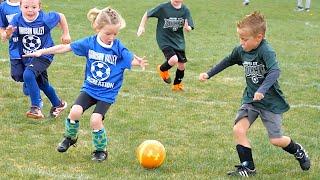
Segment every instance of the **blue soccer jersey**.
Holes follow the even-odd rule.
[[[51,35],[51,31],[60,21],[60,16],[57,12],[53,12],[45,13],[41,10],[38,15],[34,21],[29,21],[23,17],[22,13],[17,14],[12,20],[10,24],[16,28],[16,30],[13,34],[13,41],[17,43],[17,48],[18,46],[19,52],[15,51],[10,54],[11,58],[21,58],[22,55],[34,52],[38,50],[50,47],[54,45]],[[53,55],[51,54],[49,55],[40,56],[51,61],[53,60]]]
[[[122,85],[124,73],[125,69],[131,69],[131,63],[133,59],[133,55],[119,40],[115,39],[111,45],[107,45],[102,42],[96,35],[88,37],[76,41],[71,44],[72,51],[77,55],[86,57],[85,79],[83,86],[81,90],[87,93],[94,98],[108,103],[114,103],[117,95]]]
[[[19,8],[20,3],[12,3],[8,1],[1,3],[0,8],[0,27],[4,29],[7,27],[12,20],[14,16],[20,12],[20,6]],[[15,50],[15,47],[13,43],[12,38],[10,38],[9,43],[9,52],[11,52]]]

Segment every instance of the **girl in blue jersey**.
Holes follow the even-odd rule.
[[[138,65],[143,68],[147,65],[147,61],[139,57],[132,54],[116,37],[120,29],[125,28],[125,22],[116,10],[107,7],[101,10],[94,8],[88,12],[87,16],[97,34],[76,41],[66,45],[62,44],[46,49],[42,49],[36,52],[26,55],[39,57],[46,54],[64,53],[69,51],[73,51],[77,55],[86,57],[86,66],[84,83],[80,94],[72,107],[68,117],[65,122],[65,129],[64,138],[57,148],[58,152],[65,152],[69,147],[77,142],[79,125],[79,121],[83,112],[95,104],[95,108],[91,116],[92,139],[95,150],[93,154],[92,160],[98,161],[102,161],[106,159],[108,154],[106,149],[107,147],[107,138],[106,131],[103,124],[103,120],[106,113],[109,108],[115,101],[115,99],[122,85],[124,73],[125,69],[130,69],[132,65]]]
[[[22,55],[53,46],[54,45],[50,31],[59,24],[63,31],[61,38],[62,43],[70,43],[71,39],[70,38],[67,21],[64,15],[56,12],[44,13],[41,9],[41,0],[21,0],[20,8],[22,13],[18,13],[12,20],[6,30],[7,33],[13,32],[12,37],[16,47],[10,54],[12,59],[21,59]],[[41,111],[40,106],[40,88],[49,99],[52,105],[50,112],[50,116],[56,117],[67,107],[67,103],[59,99],[53,87],[49,84],[47,70],[53,60],[53,54],[36,57],[38,58],[27,58],[23,57],[22,61],[26,67],[23,73],[23,80],[27,86],[31,101],[31,109],[26,113],[27,117],[37,119],[43,118],[44,116]]]

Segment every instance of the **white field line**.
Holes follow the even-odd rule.
[[[22,170],[24,173],[32,175],[37,175],[44,176],[48,178],[50,177],[56,179],[91,179],[90,177],[80,174],[69,174],[71,175],[64,173],[56,173],[48,171],[49,170],[31,168],[27,168]]]
[[[203,104],[212,105],[224,105],[229,104],[232,102],[218,101],[211,101],[191,100],[186,100],[188,99],[184,100],[191,103]],[[141,98],[141,97],[146,98],[160,100],[166,101],[170,101],[174,100],[173,98],[163,97],[151,96],[135,95],[129,94],[131,95],[127,95],[127,93],[119,93],[124,97],[128,97],[126,96]],[[291,104],[291,108],[312,108],[319,109],[320,111],[320,105],[300,104],[292,105]],[[142,71],[141,69],[132,69],[132,71],[136,72],[145,73],[149,73],[154,74],[158,73],[156,71],[146,70]],[[320,86],[320,84],[314,83],[316,84],[306,85],[298,85],[298,87],[299,86],[308,87],[316,85],[316,86]],[[10,81],[11,81],[11,78],[7,77],[5,77],[0,74],[0,79],[4,79]],[[298,84],[294,84],[287,82],[282,82],[287,85],[292,85],[296,86]],[[234,78],[224,78],[228,80],[228,81],[234,79]],[[9,61],[6,59],[0,59],[0,61]],[[196,78],[197,78],[196,74],[194,73],[191,74]],[[70,89],[68,88],[56,88],[59,89]],[[235,78],[235,80],[238,81],[239,79],[240,78]],[[75,65],[78,66],[80,66],[80,64]]]
[[[121,96],[125,98],[136,98],[140,99],[141,98],[159,100],[171,102],[175,100],[175,98],[158,96],[150,96],[140,95],[128,93],[120,93],[120,97]],[[211,105],[224,106],[228,104],[241,104],[234,102],[230,102],[214,100],[207,101],[197,100],[192,100],[184,99],[185,102],[189,103],[193,103],[207,105]],[[294,104],[289,106],[292,108],[311,108],[320,110],[320,105],[302,104]]]

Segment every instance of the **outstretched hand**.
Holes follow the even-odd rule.
[[[23,55],[21,56],[24,57],[40,57],[42,54],[40,50],[38,51],[37,51]]]
[[[139,37],[145,32],[145,28],[141,26],[139,26],[137,33],[138,38]]]
[[[148,62],[149,61],[145,59],[145,56],[142,57],[142,58],[136,55],[134,55],[134,59],[136,62],[137,63],[133,62],[133,65],[139,65],[143,71],[144,69],[145,71],[145,67],[149,65]]]
[[[202,81],[206,81],[209,77],[207,73],[201,73],[199,76],[199,80]]]

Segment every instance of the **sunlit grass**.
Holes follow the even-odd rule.
[[[21,85],[11,80],[10,75],[6,44],[1,43],[0,50],[0,155],[3,159],[0,163],[0,177],[6,179],[222,179],[227,178],[226,174],[238,161],[233,141],[232,128],[235,115],[239,106],[244,84],[242,67],[235,66],[227,69],[206,83],[202,83],[197,80],[199,73],[206,71],[229,53],[238,42],[235,29],[235,22],[245,15],[255,10],[259,10],[266,15],[268,22],[267,38],[276,51],[282,72],[280,79],[280,84],[292,108],[284,115],[283,128],[286,134],[305,146],[312,160],[312,169],[303,173],[295,159],[280,149],[269,144],[266,131],[259,120],[252,126],[249,135],[253,147],[254,157],[258,172],[257,179],[319,179],[320,160],[318,132],[320,112],[320,80],[319,76],[320,60],[320,20],[320,1],[312,1],[312,11],[299,13],[293,11],[296,2],[288,0],[276,1],[255,0],[247,7],[243,7],[240,0],[216,1],[195,0],[184,2],[189,6],[196,26],[195,30],[186,35],[188,64],[184,80],[186,91],[182,93],[173,93],[170,86],[163,83],[156,72],[156,65],[162,63],[164,58],[156,43],[155,36],[156,19],[149,19],[145,35],[138,39],[135,34],[141,17],[146,10],[162,2],[161,0],[136,1],[126,0],[56,1],[42,0],[46,11],[58,11],[65,14],[69,23],[70,31],[73,41],[94,33],[86,16],[89,9],[96,6],[100,8],[110,5],[120,11],[127,22],[127,27],[120,32],[119,38],[128,48],[138,55],[147,56],[150,65],[144,72],[137,68],[126,72],[124,83],[116,102],[109,110],[104,121],[110,141],[108,146],[109,156],[108,161],[101,163],[92,162],[90,158],[92,147],[89,120],[92,109],[88,110],[81,119],[78,146],[63,154],[59,153],[54,149],[62,137],[64,129],[64,119],[77,96],[83,81],[85,59],[72,54],[56,55],[54,63],[49,68],[49,79],[56,89],[59,96],[68,102],[70,108],[57,119],[46,118],[40,122],[25,118],[25,113],[29,108],[29,100],[22,94]],[[167,157],[163,165],[155,170],[145,170],[140,167],[135,156],[135,148],[145,139],[157,139],[163,143],[167,151]],[[58,43],[61,32],[58,28],[53,31],[54,40]],[[51,105],[45,97],[44,112],[47,116]]]

